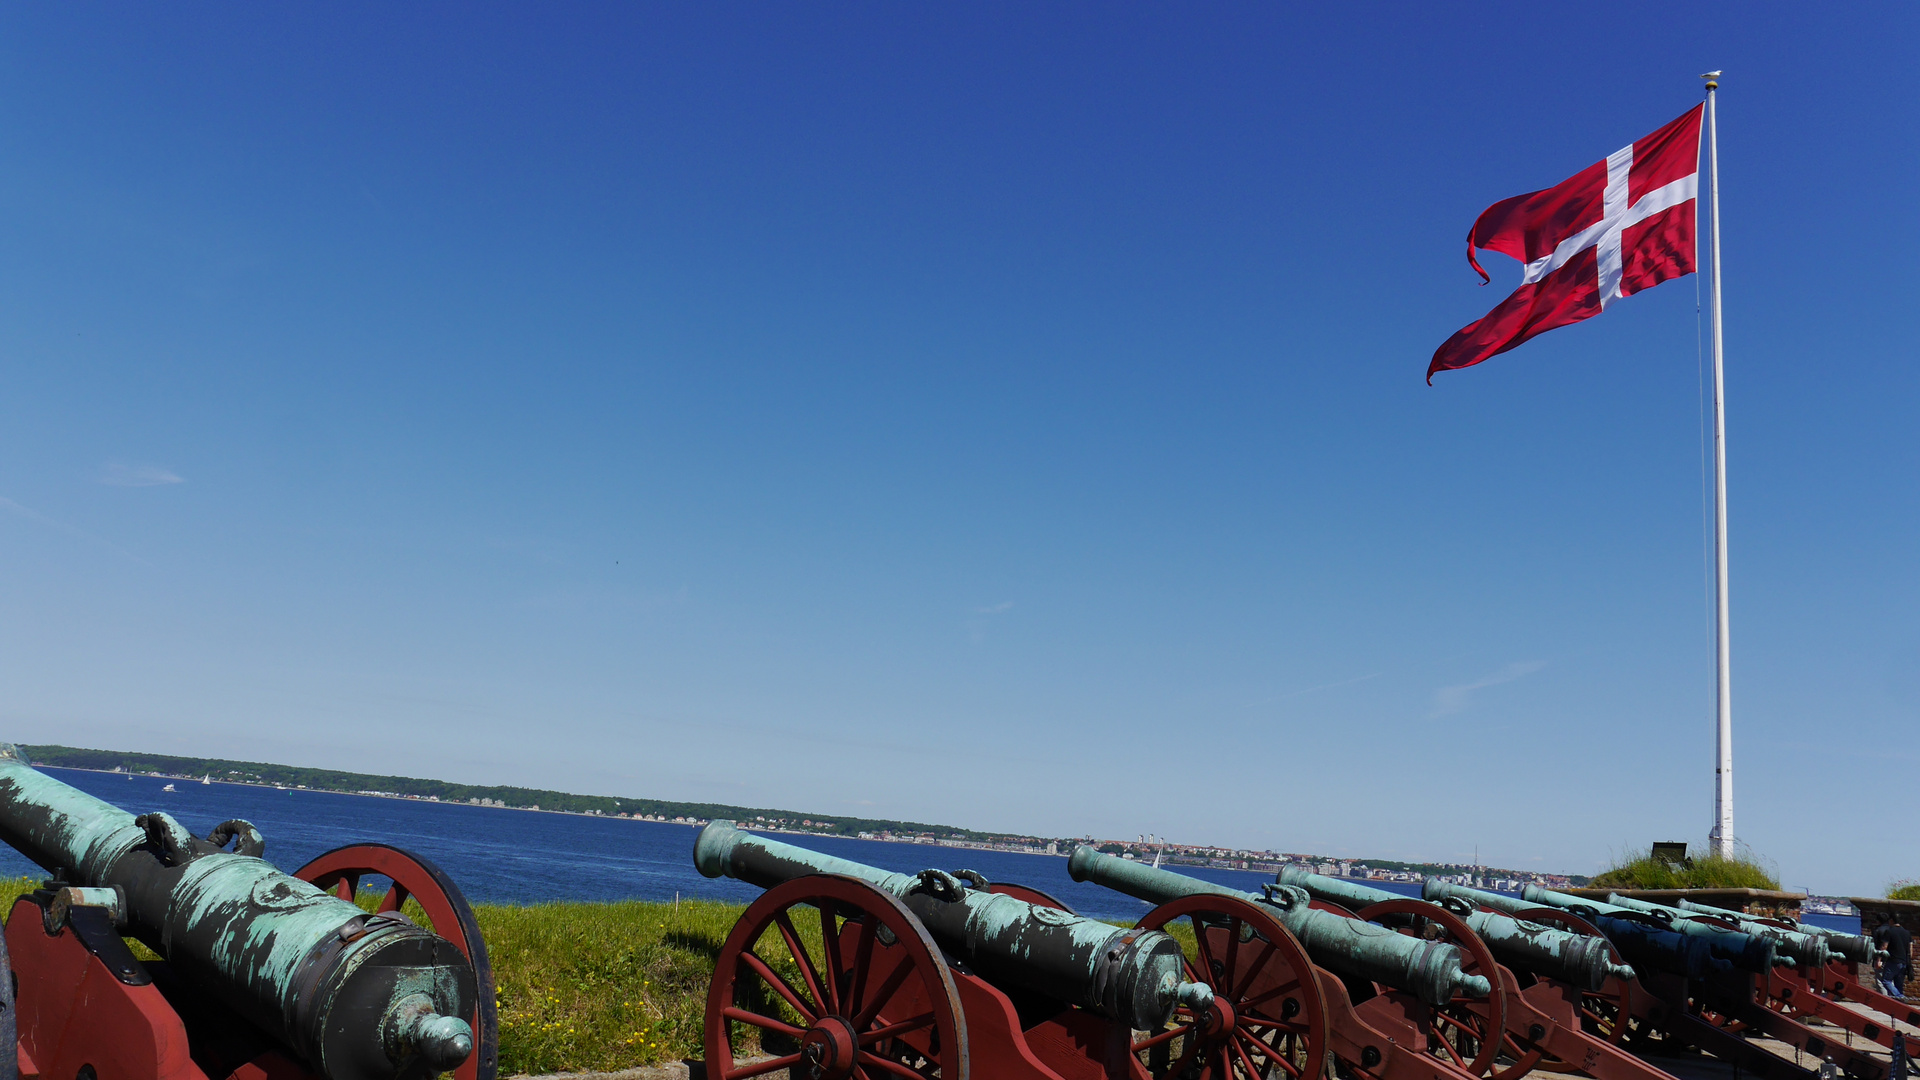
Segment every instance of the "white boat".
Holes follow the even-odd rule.
[[[204,775],[201,784],[210,786],[210,774]]]
[[[176,790],[174,783],[168,783],[163,786],[163,792],[172,792]]]

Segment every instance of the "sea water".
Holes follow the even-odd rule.
[[[317,791],[42,767],[47,774],[134,814],[164,809],[199,836],[233,817],[252,821],[267,839],[266,858],[290,873],[331,849],[355,843],[382,843],[401,848],[438,865],[474,903],[533,903],[576,900],[670,900],[676,896],[748,902],[761,890],[731,879],[705,879],[693,867],[692,848],[697,827],[667,823]],[[927,868],[976,870],[990,880],[1017,883],[1046,892],[1083,914],[1107,920],[1133,920],[1152,906],[1096,885],[1072,881],[1065,857],[812,835],[774,834],[774,839],[896,872],[913,873]],[[1264,872],[1177,866],[1179,872],[1252,893],[1274,878]],[[43,871],[0,844],[0,875],[41,876]],[[1858,918],[1814,917],[1822,924],[1858,932]],[[1384,890],[1418,896],[1418,885],[1379,882]]]

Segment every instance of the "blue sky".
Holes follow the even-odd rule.
[[[1504,296],[1518,269],[1497,255],[1478,289],[1461,238],[1486,204],[1560,180],[1694,105],[1701,71],[1721,67],[1738,831],[1795,886],[1856,893],[1920,871],[1903,828],[1920,764],[1920,529],[1913,313],[1918,15],[1911,6],[1537,6],[844,6],[8,7],[0,21],[0,713],[6,737],[1078,834],[1163,836],[1264,847],[1584,871],[1654,839],[1702,839],[1710,823],[1712,746],[1695,278],[1670,283],[1474,369],[1421,379],[1434,346]]]

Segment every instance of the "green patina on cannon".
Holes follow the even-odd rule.
[[[705,877],[731,877],[766,889],[814,873],[860,879],[901,900],[938,943],[990,981],[1014,985],[1130,1023],[1135,1030],[1156,1030],[1167,1023],[1178,1004],[1204,1013],[1211,1003],[1211,988],[1182,980],[1182,952],[1176,940],[1161,931],[1127,929],[999,894],[968,888],[957,876],[934,870],[914,875],[894,873],[747,833],[728,820],[715,820],[700,831],[694,849],[695,865]]]
[[[1855,963],[1872,963],[1876,950],[1871,939],[1863,935],[1853,934],[1796,920],[1782,918],[1777,921],[1789,923],[1797,933],[1823,939],[1829,952]],[[1682,911],[1730,920],[1753,932],[1779,932],[1785,929],[1757,919],[1746,913],[1681,899],[1674,906]]]
[[[1615,963],[1608,943],[1603,938],[1578,934],[1484,910],[1469,904],[1457,913],[1504,964],[1553,978],[1587,990],[1599,990],[1609,978],[1632,979],[1635,971],[1629,966]],[[1354,908],[1401,899],[1399,894],[1349,881],[1328,877],[1290,866],[1282,868],[1278,875],[1279,883],[1304,889],[1316,898]]]
[[[1676,933],[1705,941],[1715,957],[1726,961],[1740,970],[1755,974],[1766,974],[1774,965],[1793,966],[1793,961],[1777,952],[1774,940],[1689,919],[1663,919],[1630,906],[1593,901],[1528,884],[1522,892],[1522,898],[1532,904],[1561,908],[1584,916],[1596,914],[1619,919],[1651,920]]]
[[[1630,962],[1645,969],[1695,977],[1732,970],[1732,964],[1713,955],[1709,942],[1666,929],[1644,916],[1602,904],[1598,907],[1621,912],[1613,917],[1586,904],[1587,912],[1573,911],[1605,934]],[[1509,895],[1486,891],[1437,880],[1428,880],[1423,886],[1423,897],[1434,902],[1457,900],[1499,911],[1512,917],[1524,919],[1544,906]]]
[[[1829,943],[1824,937],[1787,930],[1758,923],[1744,917],[1694,912],[1671,906],[1645,901],[1611,892],[1606,900],[1613,905],[1644,913],[1668,924],[1686,923],[1696,919],[1710,919],[1732,923],[1743,933],[1773,942],[1777,952],[1792,959],[1796,967],[1813,970],[1823,967],[1831,957]]]
[[[1102,853],[1087,845],[1073,851],[1068,870],[1075,880],[1091,881],[1157,905],[1193,895],[1224,895],[1261,904],[1304,945],[1316,964],[1331,970],[1407,990],[1432,1006],[1448,1003],[1456,993],[1485,998],[1493,988],[1487,978],[1464,972],[1459,950],[1449,943],[1419,940],[1378,925],[1311,908],[1305,890],[1279,884],[1263,895],[1246,892]]]
[[[0,837],[57,879],[40,896],[47,918],[66,920],[80,907],[156,951],[179,978],[223,1003],[331,1080],[415,1080],[457,1067],[473,1053],[474,1033],[463,1019],[475,1009],[476,977],[472,964],[448,941],[402,918],[379,916],[282,872],[258,856],[265,846],[256,829],[246,822],[228,822],[201,840],[164,812],[134,816],[33,769],[16,746],[0,743]]]

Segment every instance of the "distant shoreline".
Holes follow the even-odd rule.
[[[956,849],[1059,856],[1086,842],[1108,853],[1140,860],[1164,860],[1165,865],[1273,873],[1285,866],[1300,866],[1324,875],[1363,881],[1414,884],[1437,878],[1498,890],[1516,891],[1533,882],[1557,889],[1586,883],[1583,876],[1489,867],[1479,864],[1343,858],[1311,853],[1257,850],[1210,844],[1174,844],[1161,838],[1099,839],[1090,836],[1046,837],[918,822],[745,807],[716,803],[590,795],[508,785],[486,785],[217,758],[45,745],[22,745],[31,759],[49,766],[110,775],[148,776],[192,784],[220,773],[219,783],[461,805],[701,826],[712,820],[731,819],[750,829],[784,835],[866,839]]]
[[[376,791],[353,791],[297,785],[284,785],[242,780],[209,780],[203,786],[231,785],[270,790],[295,791],[421,803],[467,808],[550,814],[701,828],[714,819],[679,820],[639,815],[605,814],[494,803],[475,803]],[[1006,853],[1065,858],[1069,853],[1028,850],[1017,846],[910,836],[845,836],[840,834],[770,826],[763,822],[735,822],[744,831],[787,835],[935,846],[958,849],[992,850]],[[183,781],[195,785],[203,785],[203,775],[149,771],[133,772],[123,770],[36,763],[33,767],[90,773],[105,776],[120,776]]]

